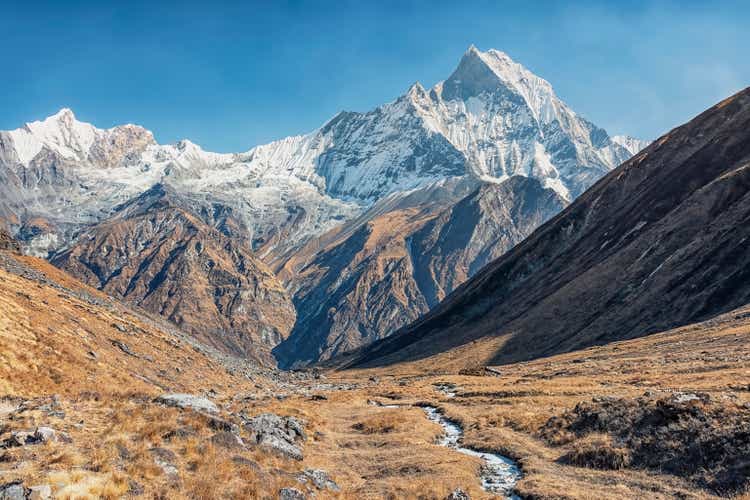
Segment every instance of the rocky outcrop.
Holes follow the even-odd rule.
[[[266,413],[250,418],[244,419],[244,428],[250,435],[250,443],[285,457],[299,460],[303,460],[302,448],[298,441],[304,442],[306,436],[303,423],[293,417],[283,417],[270,413]]]
[[[298,318],[292,333],[274,352],[283,367],[326,359],[385,337],[400,327],[418,318],[491,260],[501,255],[562,209],[566,203],[554,190],[545,188],[535,178],[513,177],[500,184],[484,184],[453,205],[421,203],[411,207],[399,206],[369,219],[357,228],[339,233],[332,243],[309,258],[295,257],[303,265],[292,273],[290,284],[293,288]]]
[[[0,225],[0,250],[8,251],[17,253],[20,252],[20,246],[18,242],[4,229]]]
[[[77,244],[53,258],[53,263],[93,286],[165,317],[200,340],[230,353],[253,357],[272,364],[268,351],[286,337],[293,324],[295,315],[293,306],[281,284],[270,270],[254,256],[245,242],[229,236],[206,224],[184,206],[184,201],[164,186],[157,185],[138,198],[120,207],[114,216],[88,230],[78,238]]]
[[[562,352],[610,341],[633,338],[710,318],[750,302],[750,223],[750,89],[745,90],[709,109],[685,125],[677,127],[597,183],[560,214],[506,254],[495,260],[427,315],[395,335],[365,350],[356,364],[365,366],[426,358],[485,337],[485,351],[461,350],[464,364],[496,364]],[[497,347],[494,352],[486,346],[491,341]]]

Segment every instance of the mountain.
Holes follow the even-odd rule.
[[[10,132],[0,132],[0,215],[26,253],[49,258],[87,282],[165,315],[199,335],[234,352],[249,352],[248,338],[267,348],[282,340],[290,329],[288,306],[260,262],[278,272],[301,314],[292,338],[279,351],[289,363],[326,357],[377,339],[428,310],[489,260],[502,254],[607,172],[631,156],[642,143],[627,137],[614,138],[573,112],[546,82],[498,50],[483,52],[472,46],[463,56],[453,74],[428,90],[416,82],[398,99],[367,112],[342,112],[309,134],[286,138],[239,153],[223,154],[208,152],[186,139],[170,145],[159,145],[150,131],[132,124],[103,130],[78,120],[70,109]],[[187,252],[174,257],[187,266],[178,271],[167,258],[170,244],[184,244],[196,238],[205,247],[214,241],[218,253],[230,245],[229,256],[217,254],[241,290],[249,276],[261,276],[258,292],[251,297],[262,310],[269,305],[262,290],[272,290],[270,302],[284,310],[273,321],[250,306],[235,308],[209,295],[217,291]],[[140,213],[131,208],[152,198],[154,185],[169,192],[168,212],[158,203]],[[207,288],[203,310],[187,292],[197,275]],[[240,251],[249,271],[233,260]],[[520,206],[538,194],[539,205]],[[190,328],[187,311],[200,319]],[[372,293],[354,293],[356,287],[372,288]],[[159,291],[181,289],[179,295]],[[134,248],[133,236],[144,246]],[[358,309],[363,320],[353,318]],[[148,284],[159,274],[159,283]]]
[[[486,183],[456,203],[440,209],[429,203],[395,208],[369,218],[350,229],[336,231],[325,247],[310,255],[300,251],[280,275],[291,277],[297,321],[289,337],[273,351],[283,366],[319,361],[357,348],[384,337],[395,329],[417,319],[488,262],[501,255],[562,209],[567,203],[553,189],[543,187],[537,179],[515,176],[499,184]]]
[[[166,184],[208,210],[216,203],[230,208],[243,220],[255,250],[267,258],[293,250],[344,221],[352,219],[389,194],[424,187],[447,178],[467,176],[477,180],[501,181],[513,175],[534,176],[569,200],[634,153],[640,142],[615,140],[568,108],[556,95],[549,84],[497,50],[482,52],[471,46],[450,78],[427,91],[418,83],[396,100],[366,113],[342,112],[310,134],[290,137],[237,154],[208,153],[186,139],[173,145],[157,145],[152,133],[136,125],[125,125],[103,130],[77,120],[68,108],[42,121],[29,123],[20,129],[0,133],[0,171],[3,200],[0,217],[18,220],[16,231],[30,218],[46,221],[46,231],[28,233],[23,243],[36,254],[45,255],[67,246],[81,228],[107,218],[116,206],[159,183]]]
[[[83,232],[74,245],[52,259],[53,264],[78,277],[88,284],[166,318],[203,342],[230,353],[256,359],[269,364],[274,362],[267,352],[286,337],[294,323],[295,311],[286,291],[267,266],[257,259],[246,244],[207,225],[182,205],[182,200],[168,188],[157,184],[137,198],[118,208],[113,216]]]
[[[688,123],[673,130],[599,181],[565,210],[455,291],[431,312],[389,338],[366,349],[353,364],[365,366],[428,358],[451,350],[456,365],[500,363],[533,358],[617,340],[629,339],[709,318],[750,302],[750,245],[750,113],[750,87],[711,108]]]

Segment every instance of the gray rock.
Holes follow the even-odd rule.
[[[294,488],[284,488],[279,491],[279,500],[305,500],[306,498],[305,494],[298,490]]]
[[[175,393],[170,394],[165,394],[158,397],[154,400],[157,403],[169,406],[211,413],[218,413],[218,407],[211,401],[205,398],[189,394]]]
[[[470,496],[460,488],[457,488],[447,496],[446,495],[445,500],[470,500]]]
[[[42,484],[44,485],[39,485],[30,487],[30,491],[28,495],[28,500],[48,500],[52,498],[52,493],[51,486],[47,484]]]
[[[5,485],[0,485],[0,500],[25,500],[27,492],[23,485],[21,481],[14,481],[14,482],[3,484]]]
[[[55,430],[49,427],[38,427],[34,433],[34,437],[37,441],[42,443],[47,442],[56,441],[57,434]]]
[[[275,435],[267,434],[268,435],[263,435],[258,443],[260,447],[277,454],[297,460],[303,460],[303,454],[301,448]]]
[[[331,479],[327,472],[317,469],[306,469],[303,473],[298,476],[298,480],[303,483],[310,481],[318,490],[330,490],[336,492],[340,491],[340,489],[336,483]]]
[[[256,444],[268,450],[293,459],[299,460],[303,458],[301,447],[295,443],[299,440],[305,440],[306,436],[303,423],[293,417],[283,417],[270,413],[266,413],[245,420],[245,428],[250,434],[251,443]]]

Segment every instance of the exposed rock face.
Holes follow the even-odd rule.
[[[79,237],[77,244],[54,258],[53,262],[91,285],[163,316],[206,343],[231,353],[255,357],[271,362],[267,351],[285,338],[294,322],[294,309],[284,289],[269,269],[253,255],[245,244],[214,229],[186,210],[167,188],[157,185],[139,198],[122,206],[113,217],[95,226]]]
[[[750,156],[750,89],[746,89],[669,133],[604,178],[560,214],[512,250],[493,262],[425,317],[363,353],[358,364],[369,365],[426,357],[486,336],[494,337],[498,350],[489,360],[484,354],[463,350],[467,362],[496,363],[542,356],[603,342],[632,338],[709,318],[750,302]]]
[[[283,272],[286,286],[293,291],[300,314],[293,340],[279,352],[284,363],[310,362],[356,348],[390,333],[425,312],[492,258],[499,256],[537,225],[643,146],[643,142],[627,137],[612,137],[571,110],[546,82],[498,50],[483,52],[472,46],[463,56],[453,74],[428,90],[417,82],[395,100],[366,112],[342,112],[309,134],[287,138],[234,154],[211,153],[186,139],[170,145],[158,145],[150,131],[131,124],[103,130],[78,120],[69,109],[0,135],[0,217],[13,222],[9,229],[26,253],[50,259],[94,285],[166,317],[206,341],[236,354],[249,354],[252,344],[270,348],[282,341],[295,322],[283,289],[253,255]],[[539,213],[525,213],[526,184],[515,177],[527,177],[560,198]],[[160,190],[170,191],[170,202],[136,210]],[[455,204],[483,184],[474,197]],[[497,195],[492,185],[506,186]]]
[[[20,246],[16,240],[10,236],[8,232],[0,226],[0,250],[15,252],[20,252]]]
[[[501,255],[564,207],[566,203],[553,189],[545,188],[534,178],[514,177],[500,184],[487,183],[455,204],[441,208],[430,204],[404,208],[400,206],[368,220],[354,230],[342,232],[341,236],[305,262],[294,274],[294,300],[299,318],[290,337],[273,352],[284,366],[323,359],[354,349],[387,335],[423,314],[492,259]]]

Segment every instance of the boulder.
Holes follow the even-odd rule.
[[[303,460],[303,454],[301,448],[283,439],[271,434],[267,434],[262,436],[257,444],[262,448],[274,453],[296,460]]]
[[[305,494],[298,490],[294,488],[284,488],[279,491],[279,500],[305,500],[306,498]]]
[[[48,442],[55,441],[57,437],[57,434],[55,430],[49,427],[38,427],[34,433],[34,438],[39,442],[43,443]]]
[[[340,489],[336,483],[331,479],[327,472],[319,469],[307,469],[297,477],[301,483],[307,483],[309,480],[318,490],[330,490],[336,492],[340,491]]]
[[[30,491],[28,495],[28,500],[48,500],[52,498],[52,491],[50,485],[44,484],[30,487]]]
[[[168,406],[177,407],[183,409],[188,409],[196,411],[212,413],[218,413],[218,407],[211,401],[206,398],[189,394],[177,393],[173,393],[171,394],[165,394],[158,397],[154,400],[154,402]]]
[[[301,461],[303,457],[301,448],[295,442],[299,440],[305,441],[306,436],[302,422],[293,417],[283,417],[270,413],[266,413],[245,420],[244,426],[249,433],[251,442],[278,454]]]
[[[445,500],[470,500],[470,496],[460,488],[456,488],[455,490],[451,492],[448,496],[445,497]]]
[[[27,491],[24,487],[21,481],[16,481],[0,485],[0,500],[26,500]]]

